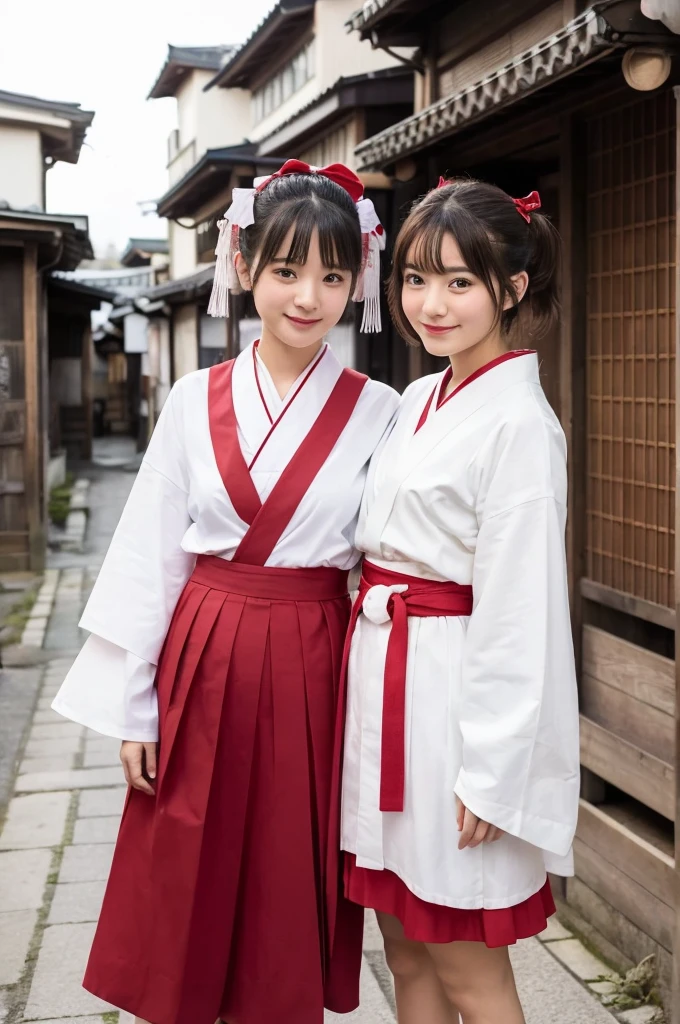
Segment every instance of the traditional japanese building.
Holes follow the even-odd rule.
[[[90,289],[69,289],[50,279],[50,271],[74,269],[82,260],[92,257],[87,216],[45,213],[45,175],[55,161],[77,162],[86,131],[94,115],[75,104],[53,102],[19,94],[0,92],[0,353],[0,571],[39,569],[44,565],[49,458],[73,432],[78,455],[87,455],[91,436],[91,401],[88,370],[91,360],[89,309],[100,304],[101,296]]]

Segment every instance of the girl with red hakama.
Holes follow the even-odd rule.
[[[524,1024],[506,947],[544,929],[554,906],[546,874],[571,874],[579,789],[578,713],[564,546],[567,489],[566,448],[562,429],[541,388],[536,353],[510,345],[553,325],[557,309],[557,235],[539,209],[538,194],[516,201],[495,186],[466,180],[442,183],[413,208],[396,241],[388,293],[391,313],[403,337],[450,361],[446,371],[415,381],[405,392],[394,429],[371,463],[356,538],[366,560],[351,625],[342,796],[342,833],[347,897],[377,911],[395,984],[399,1024],[453,1024],[461,1013],[464,1024]]]
[[[341,1014],[357,1007],[363,912],[343,896],[336,821],[339,771],[333,757],[343,644],[349,618],[348,572],[357,561],[354,533],[369,459],[389,426],[399,398],[392,390],[340,365],[323,338],[338,322],[357,279],[373,304],[381,230],[358,178],[340,164],[315,172],[295,160],[253,190],[239,190],[222,226],[212,313],[224,313],[232,267],[252,294],[262,321],[262,338],[232,361],[189,374],[176,383],[165,405],[80,625],[91,633],[54,702],[56,711],[121,741],[129,790],[108,885],[84,983],[97,996],[154,1024],[213,1024],[217,1017],[234,1024],[322,1024],[324,1006]]]

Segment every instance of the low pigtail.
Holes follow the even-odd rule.
[[[536,212],[531,214],[528,230],[530,249],[526,269],[530,281],[522,305],[527,305],[530,316],[527,328],[532,337],[542,337],[549,333],[558,321],[560,312],[559,288],[558,284],[561,255],[561,241],[558,232],[548,217],[541,213]]]

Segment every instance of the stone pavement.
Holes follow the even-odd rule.
[[[83,555],[59,555],[56,597],[43,643],[50,660],[41,669],[42,681],[0,838],[0,1024],[40,1021],[44,1024],[114,1024],[119,1018],[114,1008],[92,996],[80,984],[107,877],[125,793],[118,756],[119,743],[64,720],[50,710],[50,703],[83,639],[77,626],[78,616],[132,482],[132,475],[115,468],[92,473],[90,530]],[[575,976],[592,979],[605,970],[567,931],[554,922],[543,940],[522,941],[512,953],[528,1024],[613,1024],[613,1018]],[[394,1024],[393,995],[378,930],[372,914],[367,921],[361,1009],[345,1017],[327,1014],[327,1024]],[[128,1024],[132,1018],[123,1012],[119,1019]]]

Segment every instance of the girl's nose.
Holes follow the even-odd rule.
[[[428,317],[434,318],[446,316],[448,311],[445,294],[441,292],[440,288],[432,287],[426,289],[422,309],[423,314]]]
[[[295,295],[295,305],[300,308],[306,310],[313,310],[317,308],[319,304],[318,293],[317,287],[313,281],[305,282],[301,281]]]

